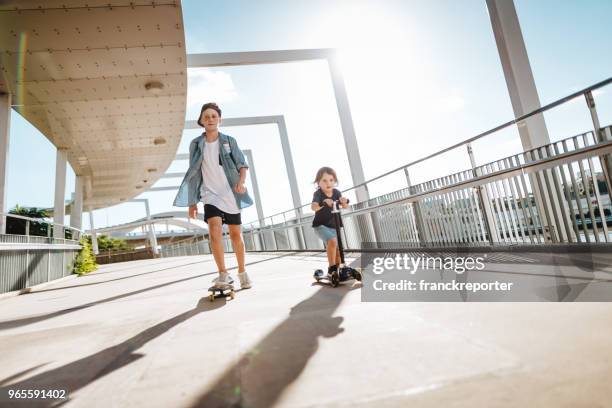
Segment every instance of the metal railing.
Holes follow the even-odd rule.
[[[0,213],[7,234],[0,234],[0,293],[20,290],[72,274],[72,265],[81,247],[79,241],[82,232],[78,229],[34,218],[13,214]],[[60,231],[61,238],[53,238],[53,231]]]
[[[612,83],[611,78],[492,129],[342,191],[345,195],[390,176],[404,173],[406,184],[403,188],[353,205],[343,213],[345,246],[350,250],[360,250],[365,243],[411,247],[438,246],[558,243],[611,243],[612,209],[610,202],[610,183],[612,143],[612,127],[600,127],[592,92]],[[541,114],[583,95],[593,121],[593,130],[481,165],[475,165],[472,142],[518,124],[535,115]],[[313,216],[309,204],[243,225],[245,245],[249,251],[320,250],[323,246],[310,227]],[[472,168],[411,186],[409,170],[413,166],[464,146]],[[187,254],[198,252],[188,248],[196,244],[186,242],[162,247],[162,254]],[[231,250],[226,236],[226,250]],[[208,246],[207,240],[197,244]]]

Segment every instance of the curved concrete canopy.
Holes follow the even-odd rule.
[[[136,196],[159,179],[174,159],[184,126],[187,82],[184,33],[180,0],[157,2],[146,1],[54,0],[10,0],[0,2],[0,93],[11,93],[14,108],[48,138],[57,148],[66,150],[69,162],[77,175],[86,176],[84,206],[92,209],[110,206]]]

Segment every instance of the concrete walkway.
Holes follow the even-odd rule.
[[[253,289],[238,292],[235,300],[209,302],[205,293],[216,270],[211,256],[181,257],[105,265],[91,275],[54,284],[27,295],[0,300],[0,406],[57,406],[58,401],[42,400],[17,403],[7,400],[7,390],[67,390],[67,407],[409,407],[612,407],[612,303],[361,303],[360,284],[347,283],[336,289],[312,283],[311,272],[325,263],[320,254],[248,254],[249,270],[255,284]]]

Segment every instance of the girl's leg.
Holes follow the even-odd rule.
[[[224,252],[222,234],[222,221],[221,217],[209,217],[208,220],[209,234],[210,240],[210,244],[214,259],[218,269],[219,273],[226,272],[226,269],[224,261]]]
[[[241,225],[228,225],[230,237],[234,251],[236,255],[238,266],[238,273],[245,272],[245,248],[241,232]]]
[[[326,249],[329,267],[330,266],[336,265],[336,254],[338,250],[337,238],[332,238],[327,241],[326,245]]]
[[[335,258],[335,265],[339,266],[341,262],[340,251],[338,246],[336,251]]]

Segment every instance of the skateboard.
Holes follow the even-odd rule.
[[[220,287],[213,285],[208,289],[209,293],[208,297],[211,302],[214,302],[215,298],[223,296],[223,297],[227,298],[227,294],[233,300],[235,297],[235,292],[233,284],[228,284]]]

